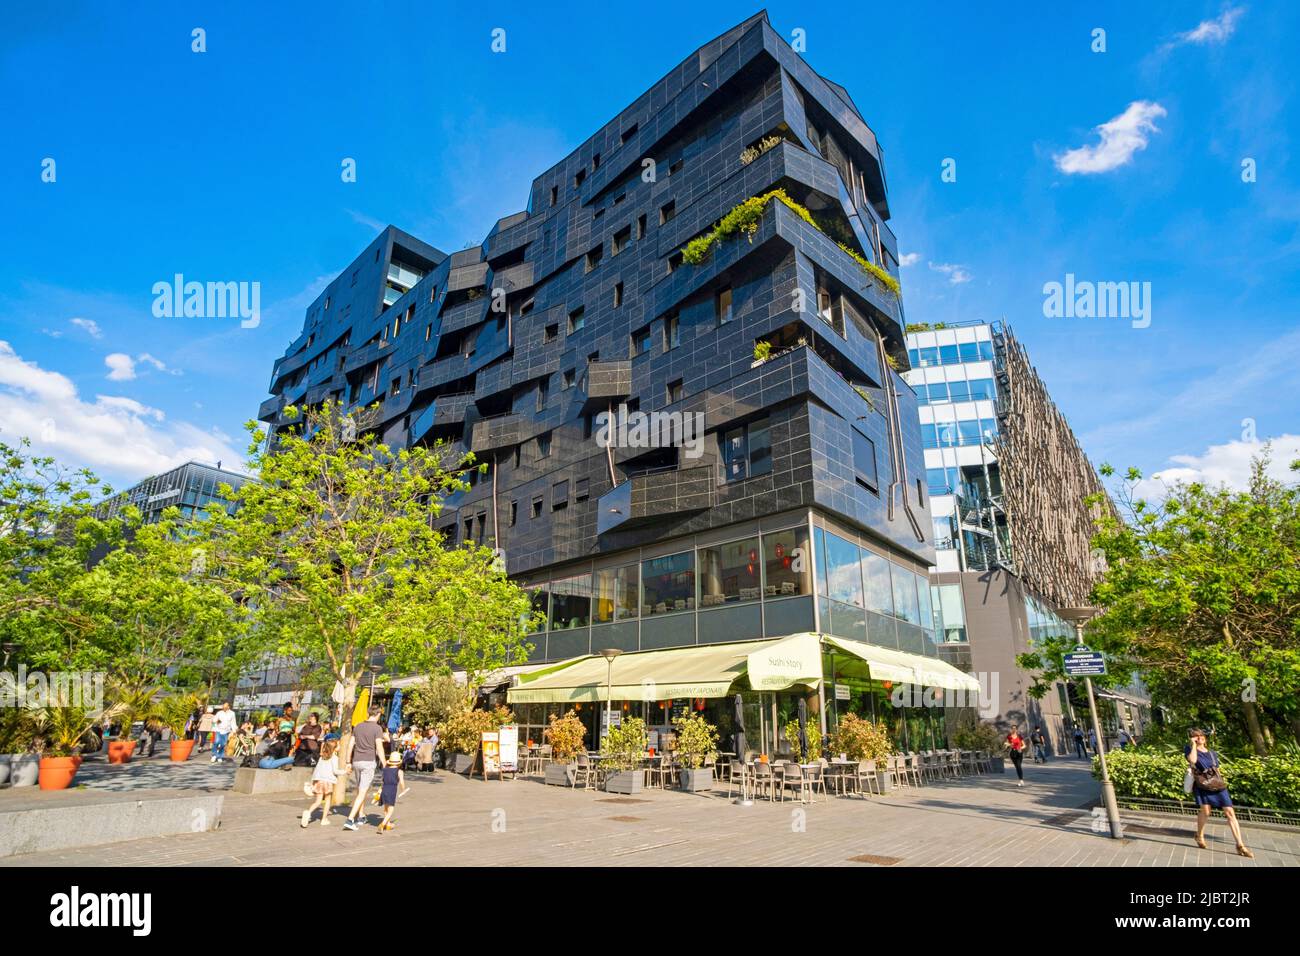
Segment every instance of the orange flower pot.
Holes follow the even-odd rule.
[[[39,788],[43,790],[60,790],[68,788],[71,784],[80,764],[76,757],[42,757],[39,766]]]
[[[191,739],[184,739],[170,741],[170,760],[174,762],[184,762],[188,760],[195,745],[195,741]]]
[[[109,764],[124,764],[130,761],[134,748],[134,741],[114,740],[107,743],[107,758]]]

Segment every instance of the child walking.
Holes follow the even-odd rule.
[[[389,755],[387,763],[382,772],[382,787],[380,797],[384,810],[384,817],[378,828],[379,834],[392,829],[396,826],[391,822],[397,798],[406,793],[401,753],[394,752]]]
[[[321,827],[330,825],[328,818],[333,799],[333,794],[340,770],[337,753],[337,741],[327,739],[321,746],[320,756],[313,771],[312,788],[315,794],[314,802],[301,815],[301,826],[307,829],[312,814],[316,808],[323,805]]]

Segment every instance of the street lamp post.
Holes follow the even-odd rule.
[[[1084,678],[1094,733],[1097,740],[1097,749],[1102,775],[1102,791],[1112,838],[1122,839],[1122,830],[1114,788],[1108,772],[1105,741],[1100,722],[1091,679],[1088,675]],[[1060,609],[1059,613],[1061,617],[1073,623],[1076,631],[1076,644],[1080,647],[1084,647],[1083,632],[1085,624],[1099,613],[1098,608],[1086,607]]]
[[[598,652],[607,660],[607,689],[606,712],[606,734],[612,727],[612,666],[614,659],[622,654],[622,650],[615,648],[607,648]]]

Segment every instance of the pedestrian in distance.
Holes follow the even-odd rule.
[[[1090,729],[1088,735],[1089,747],[1093,755],[1098,754],[1098,740],[1095,729]]]
[[[1040,724],[1035,726],[1030,738],[1034,748],[1034,763],[1041,762],[1045,764],[1047,761],[1047,741]]]
[[[354,727],[348,741],[349,752],[344,761],[345,771],[353,774],[358,789],[347,820],[344,825],[344,829],[355,831],[360,823],[366,822],[362,811],[377,768],[385,759],[384,737],[385,731],[378,722],[383,708],[375,705],[370,708],[367,719]]]
[[[313,772],[311,785],[315,798],[311,806],[302,813],[301,822],[302,828],[308,828],[311,816],[317,807],[323,807],[320,826],[330,826],[328,817],[332,807],[333,794],[340,770],[337,752],[337,742],[330,740],[323,743]]]
[[[214,708],[208,704],[200,717],[196,736],[198,753],[206,751],[211,740],[214,718]]]
[[[227,759],[226,752],[227,742],[231,734],[237,731],[238,727],[236,717],[229,702],[224,702],[221,710],[216,713],[213,720],[213,742],[211,762],[223,762]]]
[[[1240,856],[1254,859],[1254,854],[1245,845],[1226,782],[1221,775],[1218,752],[1209,749],[1205,732],[1199,729],[1189,731],[1189,742],[1184,751],[1187,759],[1192,794],[1198,807],[1196,845],[1204,850],[1208,848],[1203,834],[1213,808],[1222,809],[1236,843],[1236,851]]]
[[[1073,732],[1073,738],[1077,757],[1081,759],[1087,759],[1085,739],[1082,730],[1076,726]]]
[[[407,793],[402,766],[402,754],[395,750],[390,755],[382,773],[382,785],[380,799],[385,814],[376,832],[383,833],[394,828],[392,819],[397,799]]]
[[[1018,725],[1012,723],[1011,728],[1005,740],[1009,755],[1015,768],[1018,778],[1017,787],[1023,787],[1024,778],[1023,773],[1023,757],[1026,746],[1025,739],[1018,733]]]

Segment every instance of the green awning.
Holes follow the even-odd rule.
[[[747,674],[751,655],[785,642],[776,639],[626,653],[615,659],[612,666],[612,684],[609,694],[614,700],[650,701],[683,698],[716,698],[726,696],[737,679]],[[520,686],[507,690],[510,704],[538,703],[597,702],[606,700],[610,670],[605,659],[597,655],[573,659],[545,673],[520,676]],[[813,681],[821,678],[819,669]]]
[[[981,688],[978,680],[943,661],[862,642],[825,635],[824,640],[832,646],[868,663],[873,679],[925,686],[978,692]]]

